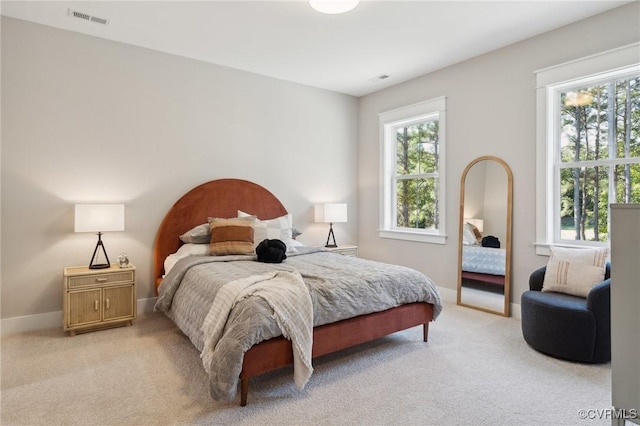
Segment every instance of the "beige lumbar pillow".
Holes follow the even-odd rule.
[[[548,262],[545,274],[542,291],[559,292],[577,296],[586,297],[593,286],[603,281],[605,273],[605,265],[607,260],[609,249],[605,247],[601,248],[593,248],[575,249],[571,248],[551,247],[551,256]]]
[[[210,239],[209,254],[214,255],[254,254],[254,219],[250,218],[245,218],[241,219],[237,218],[225,219],[211,218],[209,222],[210,232]]]

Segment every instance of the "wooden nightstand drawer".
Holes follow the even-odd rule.
[[[133,270],[123,270],[123,271],[111,273],[106,273],[98,275],[88,275],[70,276],[68,282],[69,288],[75,288],[88,286],[105,285],[113,284],[115,283],[130,282],[134,280],[134,274]]]

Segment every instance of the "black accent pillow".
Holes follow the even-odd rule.
[[[270,263],[281,263],[287,258],[286,253],[287,249],[286,244],[282,241],[278,239],[265,239],[260,242],[256,248],[257,259],[259,262]]]
[[[494,236],[489,235],[482,238],[482,243],[481,243],[483,247],[500,248],[500,242],[498,238]]]

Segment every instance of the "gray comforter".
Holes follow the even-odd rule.
[[[427,302],[434,305],[434,318],[438,316],[442,309],[441,301],[434,283],[423,274],[412,269],[300,246],[297,253],[291,254],[282,264],[268,264],[255,261],[255,256],[194,256],[180,260],[165,277],[159,288],[159,295],[155,308],[165,313],[190,339],[198,350],[202,352],[205,339],[201,328],[218,290],[228,282],[250,276],[277,270],[297,270],[302,276],[311,296],[314,314],[313,323],[317,326],[414,302]],[[264,300],[258,297],[248,297],[237,304],[231,313],[224,332],[216,348],[215,368],[210,371],[210,388],[212,397],[217,400],[229,400],[234,398],[245,352],[256,343],[281,335],[281,331],[273,319],[271,310]]]

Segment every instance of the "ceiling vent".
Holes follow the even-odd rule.
[[[383,74],[379,75],[369,79],[369,83],[370,82],[374,83],[382,81],[389,78],[390,76],[386,74]]]
[[[81,12],[74,10],[69,9],[68,11],[68,15],[74,18],[80,19],[104,25],[108,25],[109,24],[109,20],[107,19],[91,15]]]

